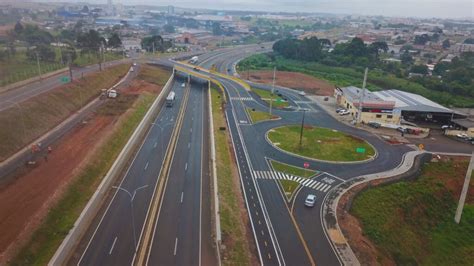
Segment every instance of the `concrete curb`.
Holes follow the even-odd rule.
[[[174,74],[173,73],[147,112],[118,156],[114,163],[109,170],[74,224],[73,228],[69,232],[48,264],[49,265],[65,265],[74,248],[88,228],[91,222],[100,208],[110,186],[126,165],[130,156],[132,155],[135,147],[142,141],[142,137],[148,129],[151,122],[158,111],[164,96],[165,98],[174,78]]]
[[[378,152],[376,148],[371,144],[367,141],[366,140],[356,136],[356,137],[365,141],[374,149],[375,153],[371,158],[364,160],[350,162],[352,161],[331,161],[312,158],[300,155],[284,150],[281,148],[273,144],[273,142],[269,139],[268,135],[270,131],[271,130],[288,126],[289,125],[283,125],[285,126],[281,126],[272,128],[265,133],[265,138],[268,143],[273,147],[278,150],[289,155],[307,160],[316,162],[320,162],[327,163],[344,165],[361,164],[370,162],[374,160],[378,157]],[[342,132],[345,134],[353,136],[354,135],[350,134],[338,130],[338,132]]]
[[[383,172],[366,175],[353,178],[345,182],[338,184],[335,188],[331,189],[324,199],[321,218],[325,235],[333,247],[336,254],[342,261],[343,265],[360,265],[360,263],[347,241],[339,226],[337,219],[337,208],[340,198],[347,192],[355,186],[377,179],[386,179],[405,173],[411,169],[417,156],[426,152],[422,151],[410,151],[404,155],[402,161],[396,168]],[[336,230],[340,236],[342,236],[344,243],[337,243],[328,236],[328,230]],[[335,225],[332,227],[327,224],[326,218],[331,216],[335,221]]]
[[[221,265],[220,246],[222,239],[221,227],[220,222],[220,214],[218,193],[217,174],[216,157],[215,140],[213,120],[213,113],[211,94],[211,82],[209,81],[208,95],[209,103],[209,109],[210,131],[210,136],[211,156],[212,172],[214,204],[215,225],[216,237],[216,246],[218,261],[219,265]]]

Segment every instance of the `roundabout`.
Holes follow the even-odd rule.
[[[275,147],[287,153],[313,160],[332,162],[339,162],[344,163],[368,161],[375,158],[376,152],[373,146],[363,139],[333,129],[310,126],[304,126],[303,131],[301,136],[301,126],[295,125],[291,125],[270,129],[267,133],[267,140]]]

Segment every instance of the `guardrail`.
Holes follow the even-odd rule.
[[[163,101],[171,87],[174,79],[174,70],[173,73],[141,121],[111,167],[107,173],[75,223],[73,227],[69,232],[52,258],[47,265],[65,265],[77,244],[86,231],[99,210],[110,186],[115,179],[122,171],[125,167],[130,157],[134,152],[135,148],[140,144],[154,118],[158,113]]]

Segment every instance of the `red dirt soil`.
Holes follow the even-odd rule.
[[[334,90],[335,86],[324,80],[321,80],[311,76],[304,74],[295,72],[277,71],[276,74],[275,84],[279,86],[291,88],[299,90],[303,90],[307,93],[324,96],[329,96],[334,95]],[[273,79],[273,71],[250,71],[249,75],[245,72],[240,73],[242,78],[244,78],[254,82],[261,83],[271,84]]]
[[[77,126],[53,146],[53,151],[45,158],[39,161],[36,167],[0,189],[0,266],[6,263],[29,239],[34,231],[46,216],[48,209],[54,205],[71,182],[87,163],[97,149],[113,131],[119,116],[93,114],[87,123]],[[158,92],[161,87],[138,81],[120,92],[124,94],[138,94],[144,91]]]

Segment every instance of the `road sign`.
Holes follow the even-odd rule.
[[[359,153],[365,153],[366,149],[364,148],[359,148],[361,147],[357,148],[356,147],[356,152]]]
[[[62,76],[61,78],[60,76],[60,81],[64,83],[66,83],[70,82],[70,78],[67,76]]]
[[[309,168],[310,164],[308,162],[304,162],[304,168]]]
[[[277,98],[276,101],[278,103],[282,103],[283,101],[283,99],[279,98]]]

